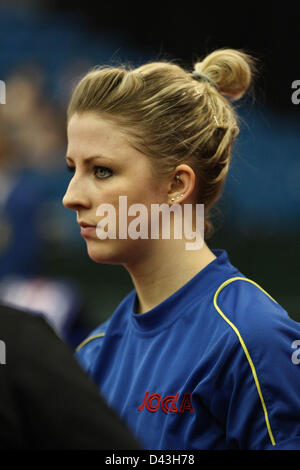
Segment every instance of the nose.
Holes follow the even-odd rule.
[[[63,205],[67,208],[77,211],[78,209],[83,207],[87,208],[90,204],[87,192],[83,187],[79,180],[77,180],[74,175],[69,184],[65,194],[62,200]]]

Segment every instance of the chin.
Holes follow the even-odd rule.
[[[101,243],[93,243],[87,242],[87,249],[88,255],[90,259],[97,263],[110,264],[121,264],[121,259],[120,254],[116,247],[106,241],[102,241]]]
[[[119,257],[116,256],[111,253],[105,253],[104,250],[98,250],[88,250],[88,254],[90,259],[95,262],[97,263],[110,264],[120,264]]]
[[[112,241],[106,240],[99,243],[95,243],[87,242],[87,251],[89,256],[93,261],[97,263],[110,264],[116,264],[120,265],[127,264],[131,262],[136,259],[139,255],[142,256],[142,254],[138,248],[139,245],[135,242],[131,243],[124,243],[124,240],[118,241],[114,240]]]

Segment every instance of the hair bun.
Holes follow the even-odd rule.
[[[240,50],[230,49],[219,49],[214,51],[204,58],[201,62],[197,62],[194,66],[194,72],[203,73],[213,80],[218,86],[220,93],[233,101],[240,99],[248,89],[252,82],[256,71],[255,60],[252,56]]]

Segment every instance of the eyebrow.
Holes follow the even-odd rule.
[[[85,159],[83,159],[84,163],[87,163],[95,159],[100,158],[112,162],[114,161],[110,158],[103,156],[105,155],[99,154],[98,155],[94,155],[89,157]],[[66,156],[65,159],[73,160],[71,156]]]

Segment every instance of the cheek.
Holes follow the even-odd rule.
[[[113,211],[117,215],[118,211],[119,201],[119,193],[114,190],[105,190],[101,189],[101,191],[96,192],[93,199],[94,203],[93,205],[96,217],[96,222],[99,223],[102,219],[106,217]]]
[[[140,214],[138,207],[131,207],[140,203],[145,209],[146,214],[148,214],[148,218],[147,222],[150,222],[149,218],[151,213],[151,204],[161,204],[168,201],[162,189],[162,185],[158,186],[148,179],[144,178],[138,179],[134,182],[128,180],[118,181],[118,185],[108,189],[101,189],[101,196],[94,199],[98,203],[96,208],[97,212],[96,221],[107,225],[109,220],[116,220],[117,235],[118,237],[118,230],[121,220],[123,228],[125,223],[127,228],[131,221],[137,218]],[[134,215],[129,215],[130,207]],[[104,206],[107,204],[111,205],[112,207]]]
[[[144,179],[136,182],[131,192],[128,192],[129,197],[128,198],[128,202],[131,198],[132,203],[141,203],[146,205],[150,207],[151,204],[160,204],[166,201],[166,191],[164,187],[160,184],[155,184],[151,181]]]

